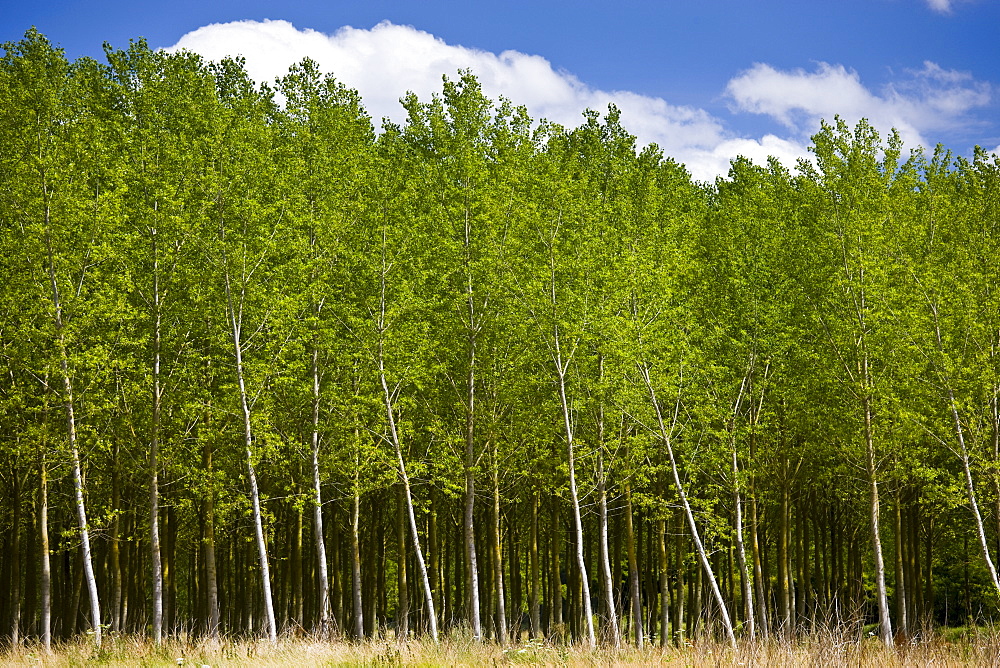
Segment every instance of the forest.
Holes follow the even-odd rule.
[[[471,71],[448,75],[431,99],[404,96],[405,123],[372,122],[358,94],[305,59],[276,82],[257,85],[238,59],[209,64],[193,53],[153,51],[143,40],[73,61],[33,28],[0,57],[0,634],[10,644],[113,635],[277,638],[302,633],[332,639],[469,637],[502,645],[526,638],[593,646],[665,646],[697,639],[795,638],[827,628],[874,636],[887,645],[940,628],[994,623],[1000,609],[1000,246],[1000,157],[978,149],[968,156],[904,145],[897,134],[835,118],[823,123],[796,169],[736,159],[725,177],[701,183],[655,146],[639,147],[615,109],[585,113],[574,129],[531,118],[515,101],[488,99]]]

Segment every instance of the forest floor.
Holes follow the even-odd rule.
[[[491,666],[516,665],[567,666],[734,666],[799,667],[851,666],[861,668],[881,666],[993,666],[1000,667],[1000,636],[992,633],[937,634],[932,640],[902,644],[888,651],[874,638],[839,640],[828,636],[808,638],[792,642],[768,641],[755,644],[743,643],[735,652],[722,643],[706,642],[667,648],[588,649],[582,646],[527,641],[502,647],[492,643],[479,643],[455,637],[436,645],[425,641],[324,642],[301,638],[282,638],[274,645],[264,640],[166,641],[158,647],[145,638],[121,636],[107,638],[101,651],[84,640],[57,644],[49,655],[36,645],[0,648],[0,666],[188,666],[195,668],[226,666]]]

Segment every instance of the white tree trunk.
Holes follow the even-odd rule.
[[[560,336],[557,325],[554,331],[555,352],[554,361],[556,365],[560,399],[566,438],[569,484],[576,540],[576,560],[580,572],[586,633],[588,646],[592,648],[596,646],[596,642],[590,593],[590,588],[584,552],[584,539],[578,489],[575,472],[575,451],[574,432],[567,398],[565,378],[568,362],[564,362],[561,351]]]
[[[314,499],[314,530],[316,547],[319,588],[319,611],[318,630],[321,636],[326,637],[330,630],[330,616],[331,610],[328,565],[324,536],[322,505],[322,496],[319,457],[320,440],[319,436],[320,384],[318,364],[318,348],[314,345],[312,352],[312,468]]]
[[[85,508],[83,475],[77,440],[73,388],[65,339],[61,300],[55,273],[55,261],[50,237],[47,241],[48,251],[48,267],[52,293],[53,315],[60,357],[60,365],[64,391],[68,441],[71,450],[76,512],[81,535],[84,571],[91,607],[92,629],[96,646],[100,648],[102,641],[101,612],[91,548],[89,528]],[[47,206],[45,212],[46,229],[49,230],[50,214]]]
[[[262,581],[262,589],[269,641],[277,642],[277,627],[274,610],[267,549],[262,520],[259,489],[253,462],[253,436],[250,405],[246,389],[242,353],[241,325],[242,305],[238,311],[233,302],[227,266],[225,275],[227,301],[235,361],[235,368],[243,418],[245,450],[248,478],[250,485],[252,508],[257,548]]]
[[[648,368],[640,363],[639,371],[647,387],[656,416],[662,443],[667,450],[674,484],[682,505],[696,549],[706,577],[709,581],[713,596],[722,616],[723,626],[730,644],[734,649],[737,644],[731,619],[700,536],[695,519],[682,483],[672,445],[671,431],[667,429],[660,405],[650,379]]]

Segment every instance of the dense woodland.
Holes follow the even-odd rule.
[[[341,638],[461,633],[502,642],[529,636],[591,644],[674,643],[706,633],[728,642],[767,635],[786,639],[831,627],[892,639],[997,618],[1000,585],[994,560],[1000,547],[1000,159],[981,150],[968,159],[906,146],[865,124],[824,123],[797,169],[735,160],[727,177],[701,184],[654,146],[639,149],[612,108],[570,129],[533,119],[511,102],[486,99],[472,73],[458,73],[429,101],[406,96],[407,122],[375,129],[358,96],[306,60],[271,85],[257,86],[237,61],[206,63],[194,54],[154,52],[143,42],[73,62],[33,29],[0,58],[0,632],[12,643],[111,633],[275,636],[299,632]]]

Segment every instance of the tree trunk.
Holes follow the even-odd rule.
[[[245,384],[242,355],[243,351],[242,330],[242,302],[238,307],[234,302],[230,282],[228,265],[225,270],[225,288],[228,316],[235,360],[235,370],[243,419],[243,432],[247,471],[251,494],[252,511],[261,577],[263,601],[268,637],[272,643],[277,641],[277,627],[274,610],[270,577],[270,571],[261,510],[259,489],[253,462],[253,436],[250,405]]]
[[[50,557],[51,553],[49,537],[48,520],[48,474],[44,451],[40,457],[39,512],[40,553],[41,559],[40,575],[41,581],[41,624],[40,633],[45,654],[51,652],[52,584],[52,578]],[[43,440],[43,447],[46,445]]]
[[[872,428],[870,400],[866,393],[862,399],[865,425],[866,462],[870,488],[870,520],[871,524],[876,582],[876,590],[880,624],[880,638],[887,647],[892,647],[893,643],[892,627],[889,613],[887,591],[885,580],[885,570],[880,531],[880,505],[877,480],[877,475]],[[867,362],[865,361],[865,374],[867,377]]]
[[[81,461],[77,439],[73,385],[69,365],[62,314],[62,305],[55,273],[55,261],[51,240],[47,238],[49,274],[52,292],[53,315],[60,358],[60,363],[64,392],[68,441],[71,451],[76,513],[81,537],[84,575],[91,605],[91,621],[95,645],[100,648],[102,641],[102,632],[100,604],[92,557],[89,526],[87,520],[84,496],[84,486]],[[45,218],[47,230],[50,223],[50,211],[46,205]]]
[[[565,378],[567,362],[562,359],[558,328],[555,331],[555,343],[556,349],[555,360],[557,368],[559,389],[566,438],[569,478],[569,488],[572,507],[576,542],[576,557],[581,583],[587,642],[589,647],[596,647],[596,642],[590,596],[590,589],[584,554],[584,539],[575,468],[575,447],[569,407],[567,399]]]
[[[602,444],[599,448],[597,455],[598,461],[598,478],[600,537],[600,561],[604,590],[604,597],[607,614],[611,646],[617,650],[621,644],[621,636],[614,596],[614,582],[612,578],[608,538],[608,506],[607,501],[606,478],[603,461]],[[603,419],[599,427],[599,435],[603,430]],[[602,441],[600,434],[598,441]]]
[[[723,625],[730,645],[735,648],[737,644],[732,623],[727,607],[723,598],[696,525],[695,519],[682,483],[673,450],[671,432],[667,430],[660,405],[651,382],[648,368],[640,364],[639,369],[647,388],[655,412],[662,442],[667,451],[674,483],[677,492],[700,560],[711,588],[712,594],[722,616]],[[676,422],[676,411],[673,420]]]
[[[901,501],[901,494],[897,488],[895,496],[894,511],[894,531],[895,555],[894,566],[896,621],[897,631],[905,639],[908,633],[907,604],[907,595],[906,578],[904,570],[905,539],[903,528]]]
[[[565,635],[564,630],[562,583],[562,576],[560,560],[562,544],[561,537],[561,519],[559,511],[558,497],[552,496],[551,500],[552,518],[550,549],[551,554],[550,561],[550,581],[551,599],[549,603],[550,610],[549,615],[549,633],[557,635],[562,639]]]
[[[12,647],[18,647],[21,642],[21,620],[22,610],[21,581],[21,551],[20,547],[22,514],[21,493],[21,477],[20,466],[15,465],[13,469],[11,498],[12,508],[10,583],[9,599],[12,607],[10,614],[10,643]]]
[[[668,604],[669,592],[668,557],[666,539],[666,519],[661,509],[661,514],[657,522],[657,533],[658,539],[657,548],[659,572],[660,611],[659,628],[660,636],[659,643],[661,648],[666,648],[669,637],[669,618],[670,608]],[[661,486],[659,497],[663,498]]]
[[[736,448],[732,447],[732,471],[734,486],[733,496],[734,508],[735,547],[744,608],[744,613],[747,625],[747,636],[753,640],[756,636],[755,612],[754,608],[752,575],[747,563],[745,546],[743,534],[743,509]]]
[[[207,607],[207,635],[212,638],[218,638],[220,627],[220,611],[217,564],[216,562],[215,519],[214,505],[215,491],[214,484],[203,497],[203,517],[205,525],[205,568]],[[210,479],[213,468],[213,454],[210,442],[207,438],[203,451],[203,467]]]
[[[530,580],[530,592],[529,611],[531,635],[531,639],[537,639],[541,637],[540,594],[541,585],[540,578],[539,547],[539,490],[532,490],[532,496],[529,556]]]
[[[501,543],[501,523],[498,461],[496,444],[494,444],[493,497],[493,534],[492,538],[494,574],[494,584],[496,600],[496,629],[498,642],[504,646],[507,642],[507,622],[503,570],[502,548]]]
[[[155,227],[151,232],[151,244],[153,255],[152,296],[153,320],[152,381],[152,401],[150,429],[149,476],[150,484],[149,493],[150,513],[149,517],[150,539],[151,573],[153,589],[152,607],[153,611],[152,628],[154,644],[160,645],[162,638],[163,614],[163,578],[159,529],[159,489],[158,480],[162,390],[160,380],[161,350],[161,298],[159,286],[159,269]],[[120,607],[120,589],[116,595],[116,603]],[[117,621],[118,612],[116,608],[115,617]]]
[[[632,620],[631,626],[635,645],[641,649],[644,643],[644,632],[642,612],[642,607],[635,535],[633,524],[633,511],[630,487],[625,485],[625,498],[626,502],[625,513],[627,552],[629,571],[630,601]]]
[[[313,521],[318,573],[317,577],[319,589],[318,618],[317,629],[321,637],[326,638],[330,632],[330,615],[331,611],[328,566],[324,536],[322,491],[319,460],[320,450],[319,425],[320,407],[320,381],[318,357],[318,345],[314,342],[311,357],[312,385],[312,403],[311,462],[314,500]]]
[[[467,597],[467,611],[474,639],[483,639],[480,610],[479,577],[476,549],[474,517],[475,491],[476,484],[475,475],[474,420],[475,384],[475,335],[470,338],[468,390],[465,436],[465,500],[463,522],[466,568],[465,578]]]
[[[354,633],[355,637],[360,640],[365,638],[364,612],[362,590],[362,580],[360,546],[360,495],[358,477],[359,473],[356,466],[353,488],[351,522],[352,609],[353,607]]]
[[[788,465],[787,459],[782,465],[785,472],[784,480],[781,486],[779,523],[778,534],[778,553],[777,558],[778,566],[779,610],[781,618],[779,633],[787,640],[792,638],[792,619],[791,584],[789,570],[790,554],[789,556],[790,512]]]
[[[386,266],[383,262],[380,292],[380,307],[378,323],[377,365],[389,430],[389,436],[395,452],[400,479],[403,485],[405,505],[408,513],[414,552],[424,593],[425,603],[431,636],[434,643],[438,643],[437,619],[429,576],[421,547],[419,532],[412,500],[410,481],[407,473],[397,426],[392,397],[386,378],[383,344],[387,327],[386,318]],[[466,529],[471,528],[470,506],[467,507]],[[471,472],[467,469],[467,482]],[[475,557],[473,547],[472,556],[473,562]],[[470,390],[470,402],[472,397]]]

